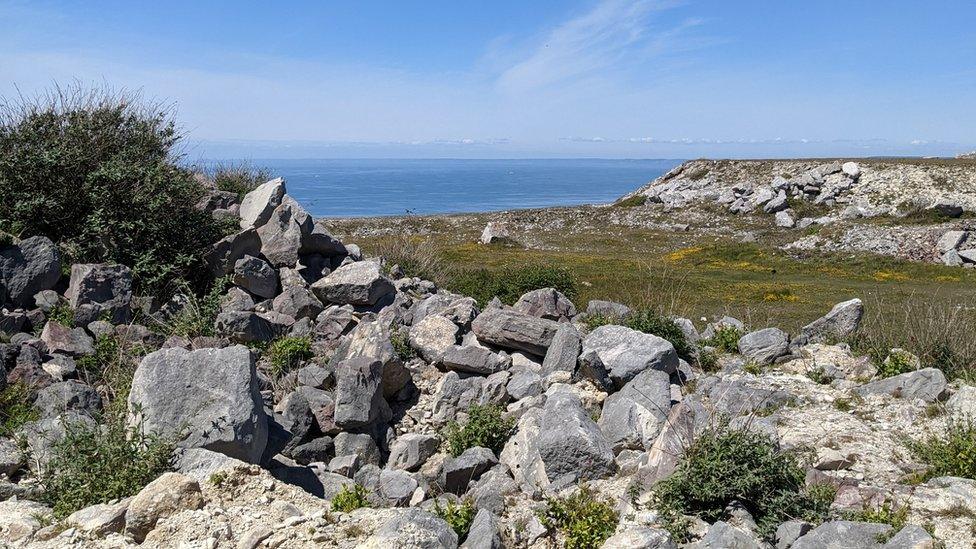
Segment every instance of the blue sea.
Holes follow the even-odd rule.
[[[313,159],[309,160],[250,160],[249,164],[286,179],[288,192],[317,217],[352,217],[417,214],[479,212],[500,210],[610,202],[663,174],[678,164],[679,160],[614,160],[592,159],[490,160],[438,159]]]

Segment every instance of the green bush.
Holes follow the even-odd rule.
[[[916,359],[911,353],[900,349],[893,349],[883,361],[878,366],[878,377],[885,378],[891,377],[916,370],[918,366]]]
[[[463,541],[467,536],[469,532],[476,513],[475,507],[471,499],[464,499],[459,504],[449,500],[443,508],[436,499],[434,510],[436,515],[447,522],[456,533],[459,541]]]
[[[262,169],[258,169],[243,163],[234,165],[220,164],[211,169],[208,174],[218,190],[230,192],[237,194],[239,200],[262,184],[272,179],[271,174]]]
[[[550,287],[554,288],[574,301],[578,296],[577,280],[568,270],[558,267],[542,265],[527,265],[519,267],[508,267],[498,270],[477,269],[460,271],[453,275],[445,286],[452,291],[475,298],[482,308],[496,296],[505,304],[512,305],[526,292],[537,289]]]
[[[805,470],[800,463],[800,456],[796,450],[781,450],[764,435],[748,431],[734,430],[722,426],[706,431],[687,449],[673,475],[654,486],[655,505],[662,514],[667,528],[677,540],[687,540],[686,525],[681,518],[685,515],[695,515],[710,523],[724,518],[728,505],[735,501],[745,506],[758,523],[760,535],[770,539],[779,524],[788,519],[800,519],[815,523],[822,521],[827,515],[834,494],[828,489],[808,490],[804,488]]]
[[[515,425],[515,419],[502,417],[504,410],[500,405],[475,405],[468,409],[468,421],[462,425],[453,421],[446,426],[444,433],[444,438],[447,444],[449,453],[453,456],[458,456],[466,450],[473,447],[482,447],[489,448],[497,454],[511,435]]]
[[[896,507],[891,501],[886,499],[880,507],[876,507],[866,506],[860,510],[845,513],[844,518],[851,521],[881,524],[886,524],[892,526],[892,530],[887,534],[879,534],[876,540],[880,543],[886,543],[890,538],[907,524],[908,519],[909,507],[905,506]]]
[[[698,350],[697,359],[698,366],[705,372],[713,372],[718,370],[719,364],[719,357],[713,350],[702,347]]]
[[[948,421],[945,433],[941,434],[934,434],[925,439],[917,441],[911,441],[907,444],[913,455],[928,466],[924,478],[930,478],[940,476],[957,476],[976,480],[976,422],[971,418],[956,418]]]
[[[359,484],[354,484],[351,489],[349,486],[343,486],[337,494],[332,499],[331,506],[333,511],[348,513],[360,508],[369,507],[368,494],[366,488]]]
[[[742,336],[742,331],[730,324],[724,324],[716,328],[714,335],[705,343],[727,353],[734,353],[738,351],[738,341]]]
[[[619,518],[611,502],[600,498],[587,488],[583,487],[573,494],[565,498],[549,497],[546,501],[546,508],[539,514],[541,522],[548,528],[560,531],[565,537],[565,548],[570,549],[597,549],[611,536],[616,528]]]
[[[136,291],[150,295],[161,293],[169,281],[207,271],[199,268],[203,254],[220,235],[217,225],[209,214],[193,207],[205,191],[189,171],[178,166],[176,152],[181,137],[166,108],[141,102],[138,97],[107,92],[57,88],[39,99],[6,101],[0,109],[0,230],[20,235],[46,235],[66,251],[68,262],[103,262],[124,264],[133,269]]]
[[[134,495],[172,466],[173,446],[171,442],[155,436],[146,434],[139,428],[127,428],[121,419],[112,419],[105,425],[91,426],[82,422],[66,424],[66,434],[51,449],[51,460],[42,474],[43,501],[52,507],[55,517],[62,518],[77,510],[88,506]]]
[[[18,382],[6,386],[0,393],[0,436],[10,437],[23,425],[40,417],[33,403],[34,394],[26,383]]]
[[[269,359],[272,374],[275,378],[279,378],[313,356],[311,337],[283,337],[274,341],[267,349],[267,355]]]
[[[622,208],[631,208],[635,207],[642,206],[647,203],[647,196],[643,195],[636,195],[628,198],[619,200],[613,204],[615,207]]]

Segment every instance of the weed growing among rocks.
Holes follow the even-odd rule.
[[[584,487],[566,498],[553,497],[547,498],[545,508],[538,514],[542,523],[549,528],[561,532],[565,537],[565,548],[570,549],[586,549],[597,548],[612,535],[617,525],[619,517],[611,502],[598,497],[590,490]]]
[[[445,428],[444,437],[449,453],[453,456],[458,456],[466,450],[473,447],[484,447],[498,453],[512,434],[515,424],[515,419],[503,417],[504,408],[497,405],[474,405],[467,411],[468,419],[463,425],[453,421]]]

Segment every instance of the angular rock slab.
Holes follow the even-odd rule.
[[[947,386],[947,381],[941,370],[934,368],[927,368],[898,375],[866,384],[856,389],[857,393],[863,396],[870,394],[886,394],[897,397],[911,399],[919,399],[929,402],[935,402],[944,396]]]
[[[372,306],[384,297],[394,292],[395,288],[392,282],[381,273],[379,263],[372,261],[362,261],[348,264],[338,268],[327,276],[315,282],[312,286],[312,290],[319,299],[324,303],[350,304],[364,306]]]
[[[266,223],[282,200],[286,191],[284,179],[277,178],[264,183],[245,195],[242,201],[239,214],[241,218],[240,227],[246,229],[259,227]]]
[[[654,369],[670,374],[675,372],[678,366],[679,358],[672,344],[662,338],[621,326],[607,325],[596,328],[583,339],[582,353],[595,352],[605,366],[615,386],[619,388],[645,370]]]
[[[523,351],[537,356],[544,357],[560,324],[554,321],[535,317],[510,309],[495,307],[490,307],[478,315],[472,323],[472,330],[480,341],[503,348]]]
[[[0,306],[4,301],[3,288],[6,287],[6,299],[17,307],[29,307],[33,305],[33,296],[39,292],[53,288],[60,278],[61,255],[56,245],[48,237],[36,236],[21,240],[18,244],[0,248]]]
[[[130,425],[140,425],[147,431],[180,438],[178,446],[185,448],[203,448],[251,463],[259,463],[268,440],[268,420],[259,390],[254,357],[246,346],[238,345],[221,349],[209,348],[191,351],[179,348],[163,349],[145,356],[135,372],[128,401]]]

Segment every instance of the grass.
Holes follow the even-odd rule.
[[[417,277],[434,282],[439,285],[443,285],[450,277],[449,270],[439,255],[436,247],[430,238],[413,237],[403,233],[399,233],[374,241],[366,250],[371,256],[383,257],[387,269],[397,264],[406,277]]]
[[[127,401],[134,373],[140,358],[148,352],[143,346],[133,344],[114,334],[102,334],[95,341],[95,353],[78,359],[77,365],[84,381],[99,390],[107,399],[106,410],[111,417],[124,417],[127,411]]]
[[[647,203],[647,196],[643,195],[636,195],[628,198],[623,199],[619,200],[613,204],[615,207],[622,208],[630,208],[642,206]]]
[[[0,392],[0,436],[11,437],[25,424],[39,418],[39,414],[33,404],[34,393],[29,386],[21,382],[8,385]]]
[[[685,452],[674,474],[654,486],[654,503],[664,519],[665,526],[676,540],[687,541],[688,533],[684,515],[694,515],[710,523],[725,518],[727,508],[733,501],[743,504],[758,523],[760,536],[771,538],[779,524],[786,520],[796,518],[818,523],[826,518],[834,495],[829,488],[806,489],[804,485],[805,474],[800,451],[780,449],[763,434],[717,426],[706,431]]]
[[[43,501],[52,507],[54,516],[62,518],[79,509],[98,503],[104,503],[136,494],[150,482],[171,468],[173,449],[172,442],[155,436],[147,435],[139,428],[127,428],[121,419],[112,419],[102,426],[90,426],[84,423],[67,423],[65,437],[54,445],[51,451],[52,459],[42,473]]]
[[[209,288],[202,296],[198,296],[188,284],[182,284],[182,290],[187,300],[183,308],[171,318],[163,322],[159,326],[164,333],[189,338],[200,336],[214,336],[215,320],[220,311],[221,302],[225,292],[230,285],[230,276],[224,276],[213,281]]]
[[[484,269],[461,269],[455,272],[446,284],[447,288],[457,293],[475,298],[480,307],[484,307],[492,298],[497,297],[505,304],[512,305],[527,291],[550,287],[554,288],[573,301],[578,297],[578,283],[572,272],[567,268],[546,264],[524,264],[508,266],[498,270]]]
[[[238,164],[220,164],[207,171],[209,176],[218,190],[231,192],[237,195],[240,201],[248,193],[272,178],[271,174],[263,169],[255,168],[245,163]]]
[[[957,476],[976,480],[976,421],[972,418],[949,419],[945,432],[940,434],[934,434],[925,439],[914,441],[908,441],[907,445],[914,456],[926,465],[927,469],[923,476],[927,479],[939,476]]]
[[[348,513],[360,508],[369,507],[368,496],[368,492],[365,487],[359,484],[354,484],[351,489],[349,486],[343,486],[337,494],[333,498],[331,502],[332,511]]]
[[[275,379],[279,379],[286,374],[299,366],[314,355],[311,338],[307,337],[283,337],[276,340],[269,345],[266,352],[270,366],[270,372]]]
[[[515,419],[503,417],[504,409],[500,405],[475,405],[467,410],[468,420],[463,424],[453,421],[446,426],[443,433],[443,437],[447,445],[448,451],[452,456],[458,456],[466,450],[475,447],[487,447],[497,454],[511,435],[515,425]]]
[[[860,510],[846,513],[845,518],[852,521],[873,523],[878,524],[884,524],[892,526],[892,530],[886,534],[879,534],[876,540],[880,543],[886,543],[890,538],[907,524],[909,510],[908,506],[896,506],[889,500],[885,500],[881,506],[876,507],[866,506]]]
[[[539,514],[540,521],[548,528],[560,532],[564,537],[564,546],[568,549],[597,549],[613,534],[619,520],[618,514],[614,509],[612,502],[599,497],[586,487],[582,487],[573,494],[565,498],[552,497],[546,498],[546,506]]]
[[[407,362],[417,357],[419,353],[409,344],[409,330],[404,327],[399,328],[391,327],[390,334],[390,341],[397,355],[403,362]]]
[[[463,541],[467,536],[469,532],[477,511],[472,500],[466,498],[460,502],[448,501],[445,506],[441,506],[439,501],[435,500],[434,512],[439,517],[447,522],[456,533],[459,541]]]
[[[74,312],[67,303],[59,303],[48,312],[46,316],[47,321],[55,322],[67,327],[73,327],[74,323]]]

